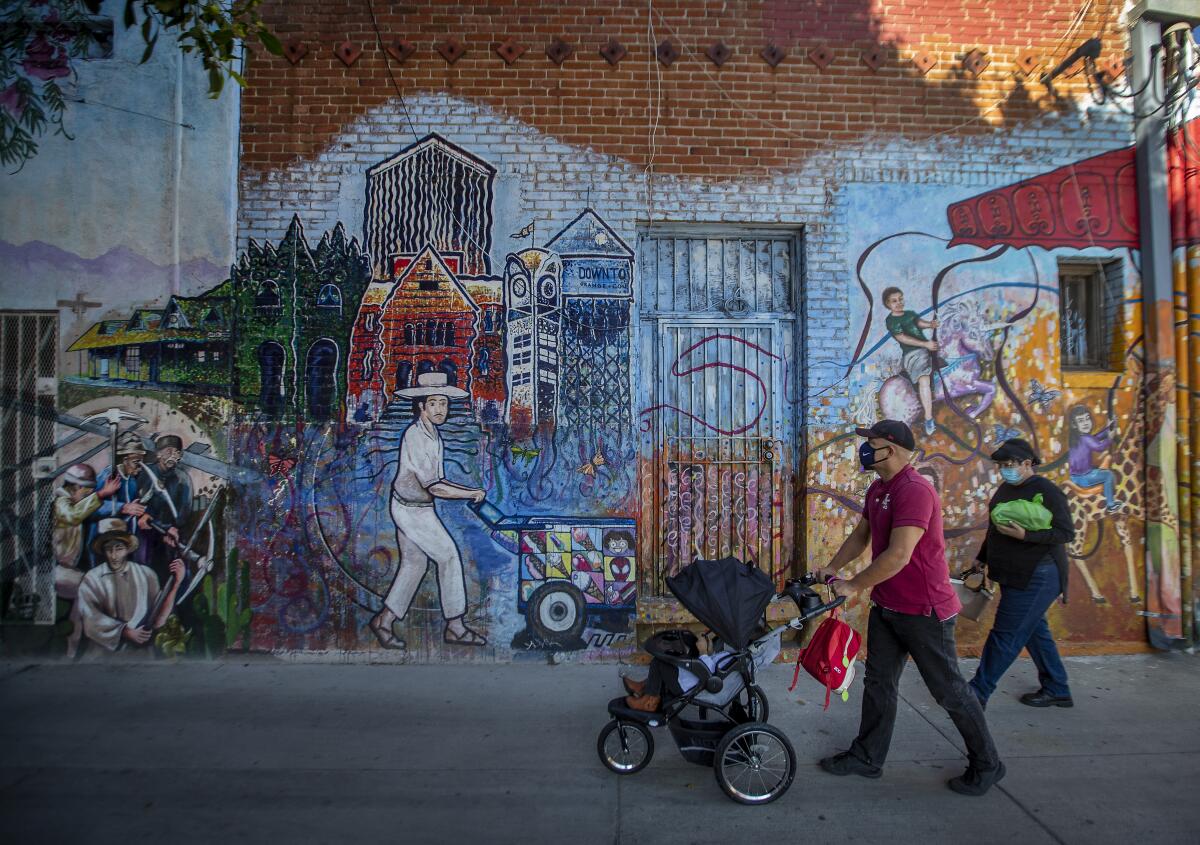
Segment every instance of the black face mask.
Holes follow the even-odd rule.
[[[878,451],[886,450],[891,451],[891,447],[872,447],[869,442],[864,441],[860,446],[858,451],[861,465],[864,470],[869,470],[882,460],[886,460],[886,458],[878,460],[874,457]]]

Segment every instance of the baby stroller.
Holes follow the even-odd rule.
[[[653,757],[654,743],[650,728],[666,725],[686,761],[713,767],[718,784],[732,800],[748,805],[766,804],[786,793],[796,772],[795,753],[785,733],[766,723],[769,711],[766,695],[755,683],[756,671],[771,663],[780,651],[782,634],[842,604],[843,597],[824,604],[812,588],[814,577],[788,580],[783,593],[795,602],[801,615],[774,629],[767,629],[764,610],[777,593],[769,577],[754,566],[729,558],[721,560],[697,560],[665,581],[673,594],[719,641],[713,653],[725,652],[712,669],[700,659],[695,635],[685,630],[668,630],[650,637],[642,647],[654,658],[693,675],[699,680],[679,697],[665,698],[659,712],[645,712],[628,707],[623,696],[609,701],[608,710],[613,719],[600,731],[596,747],[602,763],[616,774],[627,775],[641,771]]]

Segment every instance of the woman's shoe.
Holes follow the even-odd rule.
[[[1020,697],[1019,702],[1028,706],[1043,708],[1053,706],[1067,708],[1073,707],[1073,701],[1070,696],[1062,697],[1051,695],[1043,690],[1038,690],[1037,692],[1024,694]]]

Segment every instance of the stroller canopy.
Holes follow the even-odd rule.
[[[742,563],[732,557],[715,560],[697,560],[685,567],[677,574],[666,579],[666,584],[674,596],[700,621],[716,633],[727,646],[736,649],[744,649],[754,636],[768,604],[776,594],[775,587],[770,578],[753,564]]]

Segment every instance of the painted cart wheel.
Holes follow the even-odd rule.
[[[585,601],[580,591],[568,582],[551,582],[542,585],[531,595],[527,605],[526,615],[530,629],[543,640],[554,641],[574,640],[581,636],[586,623]]]

